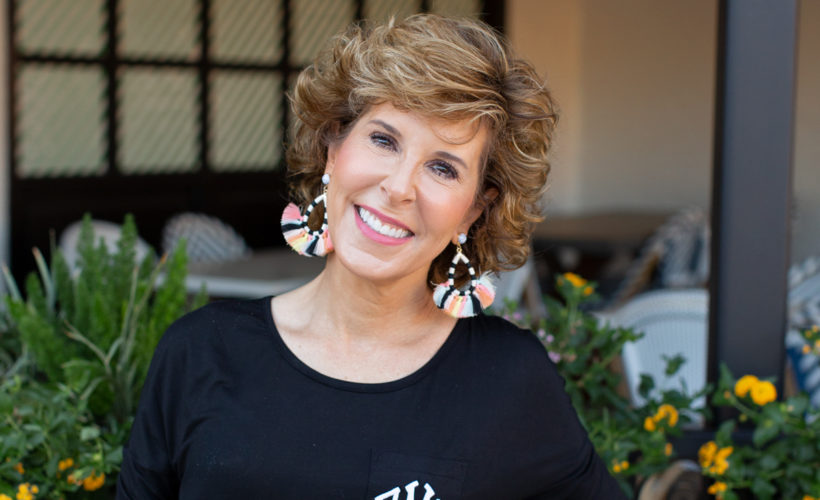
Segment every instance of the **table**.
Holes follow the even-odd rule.
[[[574,215],[561,215],[549,216],[536,226],[533,237],[536,246],[544,247],[553,246],[568,246],[577,248],[580,252],[607,252],[611,253],[632,252],[640,248],[643,242],[673,214],[666,212],[609,212]]]
[[[304,257],[287,248],[279,248],[256,251],[247,258],[215,263],[190,263],[185,288],[191,293],[197,293],[205,285],[209,296],[228,298],[253,298],[284,293],[306,283],[319,274],[324,267],[325,259],[316,257]]]
[[[630,212],[622,211],[567,215],[559,215],[549,216],[535,227],[533,235],[533,248],[544,258],[548,253],[558,260],[558,265],[548,265],[552,272],[573,270],[582,273],[588,278],[598,281],[606,288],[602,280],[617,282],[627,270],[635,255],[644,243],[673,213],[667,212]],[[602,260],[598,265],[594,262]]]

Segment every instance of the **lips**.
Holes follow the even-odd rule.
[[[379,213],[373,209],[362,206],[356,206],[356,210],[359,217],[366,227],[381,236],[401,240],[414,236],[411,230],[398,221],[385,216]]]

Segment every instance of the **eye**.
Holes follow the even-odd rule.
[[[434,172],[435,174],[447,179],[458,179],[458,172],[456,168],[448,162],[440,160],[438,160],[431,163],[430,167]]]
[[[383,133],[375,132],[370,134],[370,138],[371,142],[379,147],[391,150],[396,150],[396,142],[393,137]]]

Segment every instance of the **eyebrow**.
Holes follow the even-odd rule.
[[[462,166],[465,170],[469,170],[469,168],[465,162],[459,157],[451,153],[444,151],[436,151],[435,154],[448,160],[458,164]],[[381,120],[377,119],[372,119],[369,123],[380,125],[390,133],[400,138],[402,137],[401,133],[397,129],[385,122]]]

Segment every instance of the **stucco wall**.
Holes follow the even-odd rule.
[[[711,192],[717,12],[717,0],[617,0],[508,0],[507,23],[511,41],[521,54],[532,60],[551,86],[563,110],[556,142],[548,210],[553,213],[613,210],[671,210],[692,205],[709,207]],[[820,65],[812,63],[820,58],[820,32],[812,27],[820,25],[820,1],[803,1],[800,5],[800,12],[794,166],[794,189],[795,211],[792,251],[794,261],[820,252]]]

